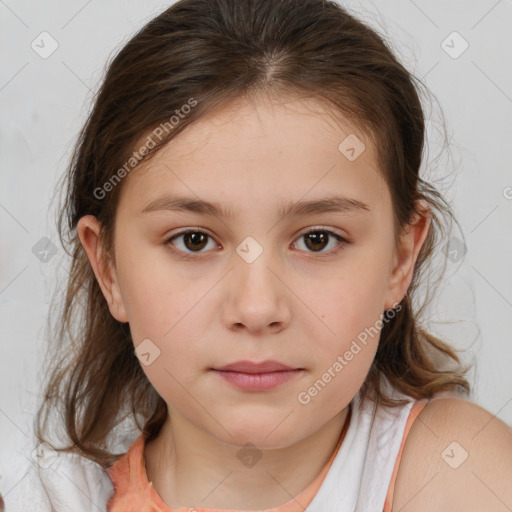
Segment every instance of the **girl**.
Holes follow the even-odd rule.
[[[25,510],[191,511],[344,512],[354,511],[501,510],[512,507],[512,438],[507,426],[467,399],[470,387],[453,349],[418,326],[419,311],[413,304],[420,278],[444,234],[442,219],[452,213],[440,195],[419,176],[424,140],[424,117],[415,82],[376,33],[330,0],[180,0],[141,29],[113,60],[78,143],[68,177],[69,188],[61,219],[61,237],[69,236],[72,262],[59,336],[69,344],[59,350],[38,417],[38,471],[26,479]],[[50,445],[47,424],[51,410],[62,410],[66,446]],[[122,437],[122,428],[133,420],[136,429]],[[72,321],[77,311],[84,314],[76,331]]]

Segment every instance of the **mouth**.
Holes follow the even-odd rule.
[[[265,361],[261,362],[245,361],[239,361],[224,366],[210,369],[213,373],[218,375],[225,381],[243,390],[256,391],[270,390],[304,373],[304,368],[296,368],[289,366],[277,361]]]
[[[303,368],[296,368],[274,360],[268,360],[260,362],[256,362],[247,360],[239,361],[219,367],[212,368],[213,370],[224,371],[229,371],[252,374],[268,373],[282,371],[303,370]]]

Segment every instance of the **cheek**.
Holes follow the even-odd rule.
[[[198,351],[193,347],[200,346],[209,322],[204,321],[208,314],[205,308],[209,304],[203,288],[190,286],[182,287],[175,287],[176,283],[172,283],[168,286],[160,282],[150,286],[144,286],[139,289],[133,288],[133,294],[130,299],[131,307],[129,316],[131,333],[135,345],[147,338],[151,339],[161,350],[163,360],[168,360],[167,365],[181,367],[193,362],[193,354]]]
[[[190,399],[183,390],[193,391],[195,387],[194,376],[202,369],[201,365],[205,362],[204,349],[201,342],[204,338],[203,330],[210,324],[200,320],[204,315],[204,304],[201,300],[205,292],[201,287],[186,286],[171,279],[167,282],[160,274],[160,279],[156,279],[157,269],[153,268],[154,273],[149,274],[144,270],[129,285],[127,290],[130,296],[130,329],[135,348],[145,374],[159,395],[180,409],[190,407]],[[150,353],[150,364],[144,364],[143,351]],[[139,348],[145,346],[148,350]]]
[[[204,291],[204,275],[202,286],[199,280],[189,279],[180,272],[176,265],[172,265],[163,248],[156,250],[153,246],[144,252],[143,245],[141,251],[131,251],[128,246],[124,247],[120,243],[120,257],[118,265],[123,298],[125,303],[135,344],[146,338],[165,339],[173,335],[174,331],[193,311],[194,305],[198,303]]]
[[[317,303],[311,308],[319,312],[318,316],[324,324],[317,322],[317,328],[323,332],[322,339],[326,341],[327,346],[333,346],[333,341],[337,350],[341,350],[367,328],[374,326],[383,310],[384,293],[386,289],[383,270],[367,261],[350,267],[350,271],[342,272],[332,278],[321,290],[317,290]]]
[[[323,289],[321,294],[318,290],[316,303],[311,309],[319,312],[318,317],[322,320],[311,323],[309,337],[315,344],[314,367],[308,386],[314,387],[302,389],[306,394],[305,401],[311,399],[307,406],[313,408],[320,407],[335,413],[340,403],[345,404],[355,395],[365,379],[375,355],[380,337],[383,293],[384,288],[381,268],[369,267],[362,262],[358,267],[352,267],[352,272],[344,272],[334,277]]]
[[[323,335],[310,335],[315,344],[314,357],[312,361],[311,375],[300,389],[296,397],[298,407],[303,408],[310,416],[333,417],[352,400],[364,382],[376,354],[380,337],[379,308],[371,304],[372,298],[371,293],[363,293],[360,288],[348,294],[337,294],[335,304],[326,303],[328,310],[323,321],[329,325],[329,330],[322,325]]]
[[[126,252],[124,261],[119,266],[123,284],[123,295],[127,306],[131,335],[136,349],[143,341],[158,357],[152,365],[143,367],[151,382],[155,381],[155,388],[158,388],[158,382],[165,382],[165,386],[174,384],[168,373],[173,375],[180,381],[187,378],[187,369],[193,368],[200,369],[205,358],[202,352],[206,333],[211,324],[209,320],[209,299],[207,292],[214,285],[214,280],[210,283],[203,275],[195,279],[190,279],[169,265],[161,256],[151,260],[143,255],[130,255]]]

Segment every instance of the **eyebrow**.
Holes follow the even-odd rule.
[[[365,203],[357,199],[334,195],[316,200],[292,202],[280,207],[278,214],[281,218],[292,216],[299,216],[329,212],[344,213],[363,213],[371,211],[369,206]],[[182,211],[215,216],[223,218],[235,219],[236,215],[234,211],[228,207],[217,203],[197,199],[190,197],[178,197],[166,196],[155,200],[149,203],[141,212],[145,213],[164,210],[173,211]]]

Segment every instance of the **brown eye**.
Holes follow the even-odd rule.
[[[342,248],[348,241],[343,238],[334,232],[329,230],[319,229],[313,229],[308,232],[301,235],[296,243],[303,240],[306,252],[310,252],[322,254],[332,253],[333,254]],[[330,245],[330,250],[323,250]]]
[[[186,254],[205,252],[207,252],[202,250],[208,245],[208,241],[213,239],[205,232],[196,229],[182,232],[175,235],[166,241],[166,244],[170,243],[178,249]]]
[[[192,232],[184,234],[184,243],[187,248],[194,251],[203,249],[205,247],[208,236],[201,232]]]
[[[305,242],[307,247],[315,252],[323,249],[326,245],[329,240],[329,235],[325,232],[319,231],[311,232],[305,235],[304,236]]]

